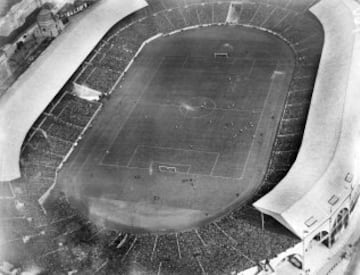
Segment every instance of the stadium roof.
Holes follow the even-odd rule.
[[[32,64],[25,73],[20,76],[19,78],[0,99],[0,181],[9,181],[20,177],[19,162],[21,147],[27,133],[35,121],[89,54],[109,29],[116,23],[123,18],[147,5],[146,1],[142,0],[103,0],[99,2],[75,23],[71,24],[59,37],[52,42],[49,46]]]
[[[318,17],[324,27],[325,41],[302,144],[296,160],[294,164],[284,179],[269,193],[256,202],[254,206],[263,212],[274,217],[299,237],[303,238],[305,232],[313,232],[329,218],[331,211],[336,211],[347,197],[350,192],[352,178],[355,172],[359,154],[359,142],[356,135],[360,131],[358,106],[360,106],[360,40],[359,33],[353,31],[356,27],[352,11],[360,7],[357,3],[350,0],[328,0],[319,2],[311,11]]]

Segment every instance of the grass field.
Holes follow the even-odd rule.
[[[270,76],[277,66],[276,62],[240,60],[225,60],[219,61],[213,58],[185,57],[164,57],[152,80],[138,100],[124,125],[101,162],[105,165],[118,165],[124,167],[149,169],[152,162],[160,162],[164,165],[178,167],[183,172],[193,174],[240,178],[253,140],[253,136],[269,91],[271,80]],[[251,83],[256,76],[252,77],[253,73],[264,78],[260,78],[258,83]],[[185,171],[182,166],[188,167]]]
[[[91,217],[112,223],[152,230],[175,230],[188,227],[217,215],[232,206],[247,201],[260,185],[266,169],[294,67],[293,53],[285,43],[271,34],[253,29],[241,27],[217,26],[182,32],[173,36],[161,38],[146,46],[125,77],[115,89],[103,111],[60,174],[59,180],[67,194],[80,204],[86,205],[86,211]],[[229,57],[214,58],[214,52],[228,52]]]

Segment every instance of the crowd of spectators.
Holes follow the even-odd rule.
[[[174,29],[181,29],[187,26],[186,23],[184,16],[182,15],[183,9],[174,9],[166,13],[168,19],[171,21],[174,27]]]
[[[270,3],[266,4],[262,4],[258,2],[250,2],[242,4],[232,4],[230,11],[230,22],[235,23],[246,24],[267,29],[285,39],[292,48],[296,57],[296,64],[284,110],[273,148],[271,160],[267,170],[262,190],[259,193],[260,196],[268,191],[282,179],[286,174],[295,160],[300,146],[309,108],[318,65],[320,58],[323,42],[322,28],[316,18],[307,11],[310,3],[305,3],[296,7],[284,9]],[[313,0],[312,4],[316,4]]]
[[[227,17],[229,9],[229,4],[225,2],[218,2],[213,4],[213,8],[214,12],[213,13],[213,17],[214,23],[222,23],[225,17],[227,20]]]
[[[79,136],[98,108],[100,103],[91,103],[67,93],[61,95],[49,107],[34,126],[23,148],[22,159],[23,178],[12,183],[18,202],[12,201],[1,208],[1,213],[6,213],[7,220],[6,227],[0,227],[9,240],[1,240],[0,247],[15,252],[6,256],[6,260],[25,266],[29,264],[38,266],[49,274],[108,274],[121,273],[125,274],[135,271],[151,274],[228,274],[255,265],[256,261],[275,255],[292,245],[297,241],[291,234],[282,232],[279,225],[269,220],[270,228],[262,229],[255,211],[246,216],[243,207],[211,223],[189,231],[166,234],[135,234],[111,231],[95,226],[76,212],[62,195],[46,208],[46,215],[37,202],[38,197],[54,182],[56,168]],[[316,73],[318,60],[322,45],[318,42],[321,31],[317,31],[319,25],[307,14],[281,9],[271,5],[245,2],[234,7],[234,14],[238,14],[238,23],[253,24],[267,28],[278,33],[291,43],[298,58],[287,102],[273,149],[272,158],[265,179],[263,192],[275,185],[285,175],[295,158],[300,145],[313,85],[313,73],[309,74],[309,70]],[[86,61],[75,78],[76,82],[106,93],[112,88],[140,46],[143,41],[160,32],[167,32],[187,26],[211,23],[225,23],[231,1],[224,1],[211,3],[200,1],[189,2],[187,6],[180,6],[179,1],[149,0],[149,7],[141,13],[143,18],[136,14],[127,18],[112,29]],[[316,33],[306,40],[307,32]]]
[[[183,11],[183,15],[185,19],[187,26],[190,26],[199,25],[200,23],[197,11],[197,7],[195,6],[187,6]]]
[[[212,24],[213,22],[213,6],[211,5],[204,5],[203,7],[199,9],[199,8],[197,9],[199,20],[201,23],[202,24]],[[226,21],[226,18],[225,19]]]
[[[15,263],[21,259],[23,271],[28,265],[44,266],[48,269],[62,270],[62,260],[66,261],[57,254],[66,251],[65,247],[54,241],[54,237],[60,235],[59,230],[66,230],[69,226],[69,221],[75,214],[71,207],[60,200],[51,204],[50,210],[55,209],[54,211],[48,211],[48,215],[45,215],[44,210],[37,201],[41,195],[45,193],[54,182],[57,168],[71,148],[78,137],[99,106],[99,103],[88,102],[67,93],[57,97],[56,103],[52,103],[34,125],[22,149],[21,163],[22,169],[22,178],[16,180],[11,183],[15,196],[15,200],[8,200],[6,204],[1,203],[2,209],[0,219],[5,220],[0,229],[2,233],[7,238],[1,241],[1,251],[6,251],[6,255],[0,255],[0,258]],[[58,265],[55,265],[56,261],[50,260],[54,257],[57,258]]]
[[[133,57],[144,41],[159,33],[167,33],[188,26],[218,22],[224,23],[226,19],[226,12],[230,3],[220,3],[215,5],[190,5],[186,7],[175,8],[168,10],[163,10],[152,13],[148,16],[140,18],[136,18],[131,22],[127,17],[126,21],[129,25],[119,24],[117,30],[114,28],[108,33],[102,42],[98,45],[93,53],[86,59],[86,63],[81,72],[75,81],[80,84],[88,86],[105,94],[108,93]],[[158,3],[158,8],[163,7],[162,3]],[[213,12],[218,12],[218,16],[213,16]]]

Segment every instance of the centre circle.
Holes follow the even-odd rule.
[[[189,118],[199,118],[207,116],[211,114],[216,108],[216,103],[211,99],[207,97],[192,97],[190,98],[179,102],[179,109],[182,115]]]

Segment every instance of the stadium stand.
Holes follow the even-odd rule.
[[[278,25],[288,14],[289,10],[280,8],[275,8],[272,12],[270,16],[265,20],[261,26],[267,29],[269,29],[273,30],[277,24]]]
[[[301,148],[294,164],[287,175],[272,191],[255,203],[256,208],[274,217],[307,243],[321,230],[329,231],[328,225],[324,230],[323,225],[332,220],[337,220],[339,213],[345,209],[349,210],[354,202],[350,200],[358,191],[355,186],[349,189],[357,160],[358,144],[355,139],[358,122],[352,113],[355,109],[359,80],[356,62],[359,54],[357,49],[352,46],[359,41],[358,35],[353,31],[355,23],[351,15],[352,5],[350,1],[342,1],[333,0],[322,2],[312,10],[323,24],[326,37],[322,54],[326,57],[321,59],[309,115],[307,121]],[[298,104],[285,110],[285,117],[294,118],[305,112],[302,104]],[[292,90],[309,90],[309,82],[305,78],[300,81],[295,78],[292,86]],[[330,233],[333,239],[336,230]],[[334,195],[337,198],[335,202],[331,199]],[[306,229],[306,236],[302,236]],[[291,196],[285,196],[291,192]],[[313,155],[315,149],[317,154]],[[309,223],[310,218],[313,222]]]
[[[1,158],[0,163],[0,180],[4,181],[14,179],[20,176],[19,164],[20,148],[29,129],[41,113],[79,66],[109,28],[121,18],[145,6],[147,4],[140,0],[131,2],[131,5],[128,4],[121,8],[121,14],[108,7],[115,4],[119,5],[123,2],[109,0],[99,5],[88,13],[84,20],[80,20],[76,26],[69,31],[64,31],[60,39],[54,40],[50,45],[32,64],[26,72],[22,74],[19,78],[0,99],[1,120],[0,121],[2,132],[0,143]],[[33,108],[22,108],[24,101],[24,95],[30,90],[32,95],[25,97]],[[97,11],[108,20],[102,20],[100,25],[98,20],[91,18],[97,18]],[[72,58],[63,58],[64,51],[68,53],[72,53]],[[53,73],[54,63],[57,67],[57,74]],[[14,110],[18,110],[16,116],[11,115]],[[86,34],[86,28],[91,35]],[[78,47],[72,47],[75,43]],[[96,27],[91,26],[96,23]]]
[[[185,27],[186,25],[185,19],[184,18],[182,14],[183,10],[184,9],[172,9],[172,10],[167,12],[167,16],[168,18],[171,22],[175,29],[181,29]]]
[[[119,72],[107,69],[99,68],[95,68],[95,69],[86,82],[82,84],[98,91],[100,91],[103,93],[107,93],[120,75]],[[106,81],[103,80],[106,79]]]
[[[187,26],[192,26],[201,24],[200,23],[200,21],[198,17],[197,10],[196,6],[194,5],[190,6],[186,6],[184,10],[183,11],[183,15],[184,15]]]
[[[149,13],[149,15],[152,14],[156,13],[164,9],[165,9],[164,4],[163,5],[162,1],[154,0],[151,0],[147,1],[149,5],[147,9]]]
[[[229,8],[229,3],[217,2],[213,4],[214,13],[213,14],[213,22],[216,23],[222,23],[226,21]]]
[[[146,40],[151,37],[152,37],[157,34],[157,29],[155,24],[151,17],[146,17],[139,21],[134,26],[137,32],[139,32],[144,38],[144,40]],[[176,21],[172,21],[175,27],[177,23],[174,22]],[[173,11],[176,13],[176,10]]]
[[[241,6],[240,14],[239,18],[237,22],[240,24],[246,24],[250,23],[250,22],[254,16],[258,8],[258,4],[256,3],[246,3]]]
[[[252,17],[250,23],[252,25],[261,27],[266,20],[270,17],[275,8],[276,7],[270,6],[272,5],[259,4],[259,5],[255,13]]]
[[[257,260],[275,256],[286,248],[295,244],[298,240],[289,233],[278,232],[278,226],[272,231],[261,231],[260,221],[250,220],[244,216],[243,209],[234,211],[208,224],[186,232],[163,234],[136,234],[108,231],[90,224],[76,213],[63,197],[52,203],[46,208],[47,215],[43,215],[42,211],[34,201],[53,183],[56,166],[66,154],[100,106],[100,103],[89,103],[64,92],[38,120],[29,134],[24,146],[23,160],[23,170],[28,177],[13,182],[13,186],[21,191],[29,180],[33,193],[30,197],[20,191],[16,194],[25,201],[27,212],[24,216],[34,218],[31,222],[23,220],[14,226],[21,228],[19,235],[10,237],[17,251],[22,249],[23,242],[19,236],[34,236],[40,245],[26,249],[38,257],[26,255],[38,264],[45,267],[50,274],[55,274],[60,270],[79,270],[90,273],[109,274],[121,271],[126,274],[134,270],[152,275],[160,272],[164,274],[209,274],[230,273],[235,270],[242,270],[254,265]],[[260,26],[283,36],[293,47],[297,56],[309,57],[306,61],[298,62],[294,72],[295,78],[292,83],[273,149],[272,156],[260,196],[274,187],[288,171],[295,159],[301,142],[314,81],[313,75],[317,72],[317,61],[321,52],[323,35],[320,24],[306,11],[312,1],[307,1],[295,8],[282,9],[273,5],[268,1],[269,5],[254,3],[239,3],[230,7],[235,10],[236,23]],[[73,78],[76,82],[106,93],[113,87],[143,41],[160,32],[166,33],[187,26],[212,23],[225,23],[230,5],[230,1],[209,3],[204,1],[165,1],[150,0],[149,7],[141,11],[141,17],[135,13],[116,25],[95,48],[94,54],[88,57],[85,64],[78,70]],[[13,216],[20,212],[13,207],[8,216]],[[309,40],[304,39],[304,32],[313,34]],[[249,207],[252,218],[255,210]],[[293,26],[295,14],[298,22]],[[306,31],[297,30],[305,26]],[[268,251],[263,247],[272,247]],[[44,130],[48,138],[44,138]],[[43,236],[42,230],[47,231]]]
[[[213,23],[213,14],[212,5],[210,4],[204,4],[200,6],[199,7],[197,10],[200,24],[209,24]]]
[[[286,37],[286,32],[291,29],[293,28],[293,23],[296,22],[297,22],[298,18],[299,15],[301,19],[301,15],[300,15],[295,12],[290,10],[285,17],[281,19],[282,20],[278,22],[273,29],[276,32],[280,34],[284,37]]]
[[[155,24],[157,25],[158,32],[163,33],[167,33],[171,32],[174,28],[172,24],[168,19],[166,15],[166,12],[160,12],[154,15]]]
[[[306,0],[301,3],[299,3],[295,1],[289,1],[286,7],[291,10],[293,10],[300,13],[305,12],[312,6],[316,4],[320,0]]]

